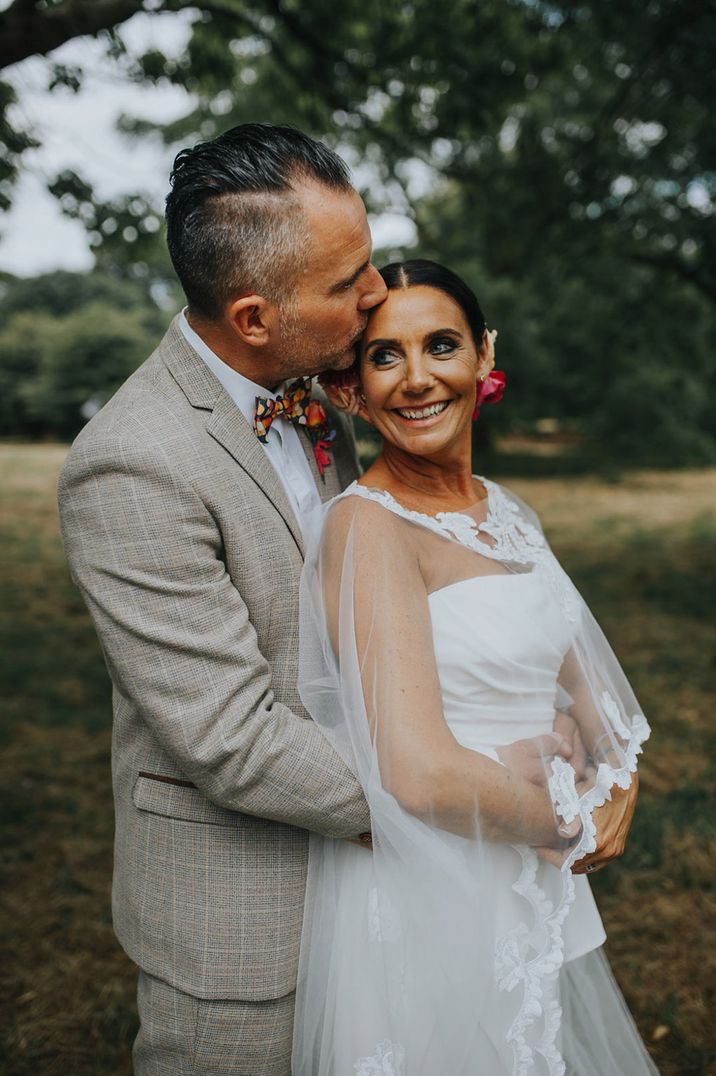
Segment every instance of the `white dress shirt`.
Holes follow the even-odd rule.
[[[268,432],[266,443],[260,442],[283,485],[298,521],[302,528],[304,519],[311,511],[320,506],[321,501],[311,469],[299,439],[299,433],[290,421],[280,417],[273,421]],[[274,399],[284,387],[283,385],[274,393],[251,381],[228,365],[214,353],[189,324],[184,310],[179,319],[180,328],[187,341],[205,362],[223,386],[253,429],[253,423],[256,395]]]

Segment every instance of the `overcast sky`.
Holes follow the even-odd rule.
[[[17,113],[24,124],[34,129],[42,147],[25,155],[22,177],[17,186],[12,211],[0,218],[0,269],[25,276],[57,268],[83,270],[91,267],[93,260],[87,244],[83,225],[62,216],[54,199],[47,192],[43,183],[63,168],[72,168],[94,185],[99,197],[110,197],[130,190],[147,193],[160,200],[164,197],[175,148],[166,149],[158,140],[128,140],[113,129],[117,116],[122,112],[164,123],[188,111],[193,99],[183,89],[170,86],[137,86],[122,78],[114,65],[103,56],[103,47],[90,37],[67,43],[51,55],[56,62],[81,65],[87,74],[81,91],[77,94],[63,88],[47,93],[47,62],[33,57],[3,72],[3,77],[15,86],[19,99]],[[140,53],[153,46],[171,54],[182,49],[189,33],[190,14],[137,15],[122,25],[122,35],[131,52]],[[409,241],[413,228],[408,220],[392,214],[371,221],[376,246]],[[8,6],[9,0],[0,0],[0,9]]]

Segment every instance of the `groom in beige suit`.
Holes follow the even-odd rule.
[[[307,412],[301,377],[348,366],[369,310],[385,298],[385,286],[370,261],[371,243],[365,211],[340,159],[324,146],[291,129],[246,124],[176,157],[167,209],[169,251],[188,301],[155,351],[80,434],[64,466],[59,491],[63,535],[70,568],[94,619],[114,688],[113,778],[116,820],[113,908],[117,937],[140,969],[138,998],[141,1025],[133,1053],[138,1076],[289,1076],[293,1009],[310,830],[340,838],[363,839],[371,824],[360,786],[309,718],[297,693],[299,577],[303,558],[302,522],[310,510],[358,476],[354,445],[343,418],[322,401],[328,420],[321,446],[315,446],[317,406]],[[274,416],[269,428],[253,420],[258,412]]]

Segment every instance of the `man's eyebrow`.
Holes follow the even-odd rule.
[[[331,291],[336,291],[344,287],[354,284],[362,274],[367,269],[370,264],[370,259],[367,259],[351,276],[333,285]]]

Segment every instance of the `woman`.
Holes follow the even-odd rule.
[[[499,396],[503,379],[494,373],[494,334],[488,333],[477,300],[460,279],[434,262],[412,261],[382,270],[389,297],[370,317],[351,376],[325,380],[334,402],[369,421],[382,436],[382,452],[363,477],[325,508],[311,542],[302,583],[301,695],[309,711],[360,778],[371,808],[373,848],[316,838],[312,846],[296,1015],[293,1076],[495,1076],[569,1073],[573,1076],[636,1076],[654,1071],[600,951],[605,934],[585,876],[622,851],[636,796],[636,758],[649,729],[606,640],[546,544],[535,516],[512,493],[471,473],[471,423],[486,395]]]

